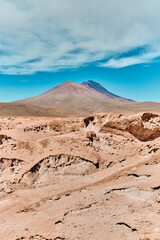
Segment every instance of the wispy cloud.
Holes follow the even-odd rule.
[[[160,56],[160,44],[157,43],[160,41],[160,33],[159,29],[160,19],[160,0],[136,0],[132,1],[124,0],[66,0],[27,0],[23,1],[19,0],[0,0],[0,72],[4,74],[31,74],[40,71],[57,71],[61,69],[76,68],[90,63],[100,61],[110,57],[109,62],[103,63],[103,67],[113,67],[118,68],[141,63],[148,63]],[[146,51],[136,56],[130,56],[118,58],[112,57],[117,54],[121,54],[145,45],[150,46]]]
[[[112,58],[110,59],[106,62],[99,64],[99,66],[104,67],[117,68],[121,68],[133,65],[148,63],[152,63],[154,61],[158,58],[160,57],[160,46],[159,44],[156,48],[148,50],[146,48],[146,51],[137,55],[135,55],[127,57]]]

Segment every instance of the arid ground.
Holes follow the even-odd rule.
[[[66,118],[40,117],[1,117],[0,122],[0,216],[0,239],[5,240],[33,239],[44,240],[56,240],[60,239],[71,240],[135,240],[144,239],[159,240],[160,236],[159,224],[160,220],[160,148],[159,141],[160,115],[149,113],[132,114],[128,115],[109,113],[88,116],[87,118],[78,117]]]

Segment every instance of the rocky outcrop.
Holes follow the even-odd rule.
[[[93,172],[98,168],[99,168],[99,162],[95,163],[87,159],[85,159],[79,156],[68,155],[64,154],[61,154],[57,155],[53,155],[45,158],[41,160],[30,168],[28,171],[23,174],[21,182],[27,182],[34,183],[38,180],[44,175],[48,178],[54,174],[65,174],[82,175],[89,174]]]
[[[94,139],[96,139],[96,133],[93,131],[88,131],[86,134],[86,136],[89,140],[93,142]]]
[[[84,119],[84,123],[86,127],[90,127],[89,129],[94,129],[92,128],[91,128],[91,124],[95,129],[96,125],[99,129],[99,131],[104,133],[108,132],[115,129],[114,133],[117,131],[127,132],[131,134],[139,140],[142,141],[149,141],[154,140],[154,139],[159,137],[160,133],[160,116],[155,114],[150,113],[138,114],[127,116],[120,114],[115,114],[109,113],[111,114],[99,115],[91,116],[87,118]]]
[[[5,140],[12,139],[6,135],[0,134],[0,144],[2,144],[4,140]]]
[[[6,171],[10,171],[10,173],[14,173],[14,172],[19,170],[20,167],[23,162],[23,160],[17,159],[13,159],[1,158],[0,161],[0,172]]]
[[[158,116],[157,114],[149,113],[144,113],[142,116],[142,121],[147,122],[152,119],[155,118],[159,117]]]
[[[24,132],[39,132],[43,131],[58,132],[64,132],[62,133],[68,132],[72,132],[79,131],[82,127],[82,122],[78,120],[72,121],[74,120],[54,120],[48,124],[34,125],[33,126],[24,128]]]
[[[160,132],[159,128],[156,128],[152,129],[146,128],[142,125],[130,125],[128,130],[127,128],[127,131],[133,135],[138,139],[141,141],[147,141],[154,140],[154,139],[159,137]]]
[[[70,120],[56,120],[52,121],[49,125],[50,129],[56,132],[68,132],[66,133],[71,132],[80,131],[80,130],[82,127],[82,122],[78,120],[78,119],[74,121],[69,119]]]
[[[88,116],[88,117],[84,119],[84,120],[85,127],[89,127],[88,126],[91,121],[92,123],[93,121],[95,117],[96,116]]]
[[[45,124],[46,125],[41,125],[37,126],[29,127],[24,128],[24,132],[34,131],[35,132],[43,131],[50,130],[49,125]]]

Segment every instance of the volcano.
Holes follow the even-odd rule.
[[[102,86],[100,84],[90,80],[81,84],[77,84],[72,81],[66,81],[50,90],[44,93],[37,96],[17,101],[19,103],[28,104],[52,110],[54,109],[57,113],[66,114],[80,114],[82,115],[86,113],[109,111],[118,104],[131,102],[132,100],[121,97],[116,95],[112,93],[107,90]]]

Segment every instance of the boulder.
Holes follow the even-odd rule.
[[[96,137],[96,133],[93,131],[89,131],[86,133],[86,137],[90,139],[90,141],[92,141],[93,143],[93,141]]]

